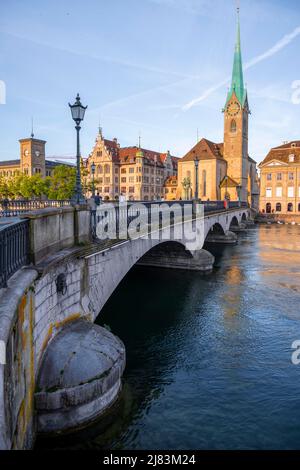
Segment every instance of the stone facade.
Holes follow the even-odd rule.
[[[95,163],[95,173],[94,177],[95,185],[95,191],[101,195],[104,200],[113,200],[118,199],[121,195],[128,200],[156,200],[164,197],[164,184],[166,179],[170,176],[177,174],[177,159],[171,156],[169,152],[163,153],[152,151],[135,146],[122,148],[116,139],[110,140],[104,138],[100,127],[96,140],[94,148],[85,163],[87,174],[85,183],[91,184],[92,180],[91,164]]]
[[[46,141],[37,139],[32,135],[30,138],[21,139],[19,140],[20,146],[20,159],[3,161],[0,162],[0,177],[10,178],[23,173],[24,174],[30,176],[38,174],[43,177],[48,176],[52,176],[54,168],[59,165],[66,164],[64,163],[46,160],[45,149]]]
[[[261,212],[292,216],[296,215],[300,215],[300,141],[293,141],[271,149],[267,156],[259,166],[261,173],[260,183],[261,185],[261,190],[259,207]]]

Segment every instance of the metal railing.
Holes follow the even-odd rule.
[[[65,200],[5,200],[0,200],[0,216],[5,217],[14,217],[27,212],[45,208],[54,207],[58,207],[69,206],[71,203],[71,201],[67,199]]]
[[[164,212],[169,213],[171,207],[176,204],[182,208],[185,206],[191,206],[191,210],[195,201],[180,200],[178,201],[128,201],[124,204],[113,201],[106,201],[100,204],[101,211],[93,210],[91,212],[91,221],[93,237],[96,238],[96,225],[105,217],[106,222],[112,227],[116,227],[116,232],[120,234],[120,228],[127,230],[132,220],[139,216],[144,221],[149,224],[151,223],[151,210],[152,206],[160,206],[158,221],[159,226],[161,226]],[[201,201],[200,203],[204,208],[204,214],[219,212],[225,212],[229,210],[241,208],[247,208],[249,204],[236,201],[228,202],[227,205],[222,201]],[[171,208],[171,223],[174,224],[174,215]],[[190,213],[194,213],[193,209]],[[138,208],[138,203],[141,206]],[[180,214],[181,219],[182,214]]]
[[[7,287],[7,280],[19,269],[29,263],[29,220],[26,219],[21,221],[10,224],[0,228],[0,288]]]

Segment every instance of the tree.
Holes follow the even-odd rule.
[[[48,195],[49,199],[71,199],[74,193],[75,188],[76,176],[76,168],[64,165],[60,165],[55,168],[51,177],[46,178],[49,182]]]

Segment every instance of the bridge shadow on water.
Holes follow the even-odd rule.
[[[216,259],[214,272],[207,274],[187,270],[149,267],[135,265],[121,282],[105,305],[97,318],[96,323],[109,329],[124,342],[126,349],[126,367],[123,379],[123,388],[119,400],[106,415],[86,428],[73,433],[55,438],[38,438],[36,448],[47,449],[96,449],[123,448],[122,437],[131,423],[138,419],[141,413],[146,413],[152,402],[158,399],[165,386],[171,383],[172,370],[176,370],[180,354],[180,347],[193,332],[192,328],[194,315],[206,315],[205,304],[196,307],[196,299],[200,296],[207,301],[214,293],[214,286],[212,280],[225,253],[230,252],[234,247],[211,244],[205,244],[203,248],[212,253]]]

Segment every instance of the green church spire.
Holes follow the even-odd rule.
[[[230,99],[234,91],[241,105],[243,106],[246,98],[246,91],[244,87],[243,71],[242,62],[241,46],[240,33],[240,28],[239,7],[237,10],[237,36],[235,48],[233,68],[231,86],[228,95],[226,104]]]

